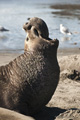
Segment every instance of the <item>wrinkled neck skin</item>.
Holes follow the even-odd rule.
[[[28,40],[25,40],[25,54],[27,52],[35,54],[40,54],[44,56],[44,57],[50,59],[48,60],[52,61],[57,59],[57,54],[58,40],[47,40],[42,38],[36,37],[38,38],[31,38],[33,39],[28,38]]]
[[[27,51],[28,53],[28,51],[32,53],[40,53],[46,57],[47,58],[52,59],[54,57],[55,60],[57,55],[57,50],[59,42],[57,39],[53,40],[52,40],[49,38],[46,39],[41,36],[38,29],[37,30],[35,26],[32,26],[31,29],[25,29],[26,33],[27,33],[27,37],[25,41],[25,51]],[[45,32],[44,33],[45,35]]]

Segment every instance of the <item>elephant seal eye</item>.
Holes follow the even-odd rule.
[[[27,29],[30,30],[32,26],[30,24]]]

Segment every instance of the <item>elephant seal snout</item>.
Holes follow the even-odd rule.
[[[36,26],[34,27],[38,30],[38,34],[43,37],[43,38],[48,39],[49,35],[49,31],[47,25],[42,19],[35,17],[32,18],[28,20],[30,21],[28,22],[23,25],[23,30],[24,28],[26,32],[31,29],[32,26]]]

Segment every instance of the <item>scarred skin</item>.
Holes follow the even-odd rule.
[[[28,39],[26,42],[26,47],[27,45],[25,52],[5,66],[1,66],[0,69],[0,107],[2,107],[17,111],[24,114],[29,115],[36,113],[38,111],[44,106],[48,103],[54,93],[55,90],[58,84],[60,71],[59,66],[57,60],[57,50],[59,42],[56,38],[56,40],[52,40],[46,39],[41,36],[37,34],[37,30],[35,26],[32,26],[30,30],[26,32],[28,33]]]

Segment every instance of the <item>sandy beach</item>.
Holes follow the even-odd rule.
[[[54,94],[48,104],[40,111],[34,115],[29,117],[13,111],[11,110],[4,109],[0,107],[0,120],[80,120],[80,26],[80,1],[78,0],[66,0],[39,0],[41,1],[35,0],[28,0],[15,0],[17,1],[11,0],[0,0],[0,26],[1,26],[9,30],[8,32],[0,32],[0,66],[4,66],[24,52],[24,41],[26,34],[22,29],[24,23],[28,22],[28,18],[37,17],[41,18],[45,21],[49,28],[49,37],[52,39],[56,38],[59,39],[59,45],[58,52],[57,56],[60,68],[60,78],[59,83]],[[60,24],[62,24],[67,28],[69,29],[72,34],[70,36],[62,34],[60,30]]]
[[[55,93],[50,101],[38,114],[33,116],[34,119],[37,120],[53,120],[51,119],[60,120],[80,120],[80,53],[80,49],[76,48],[78,49],[59,49],[58,52],[58,60],[60,67],[60,80],[57,88],[55,92]],[[12,60],[16,58],[16,57],[20,55],[20,53],[16,53],[12,52],[13,53],[7,52],[0,52],[0,66],[7,64]]]

